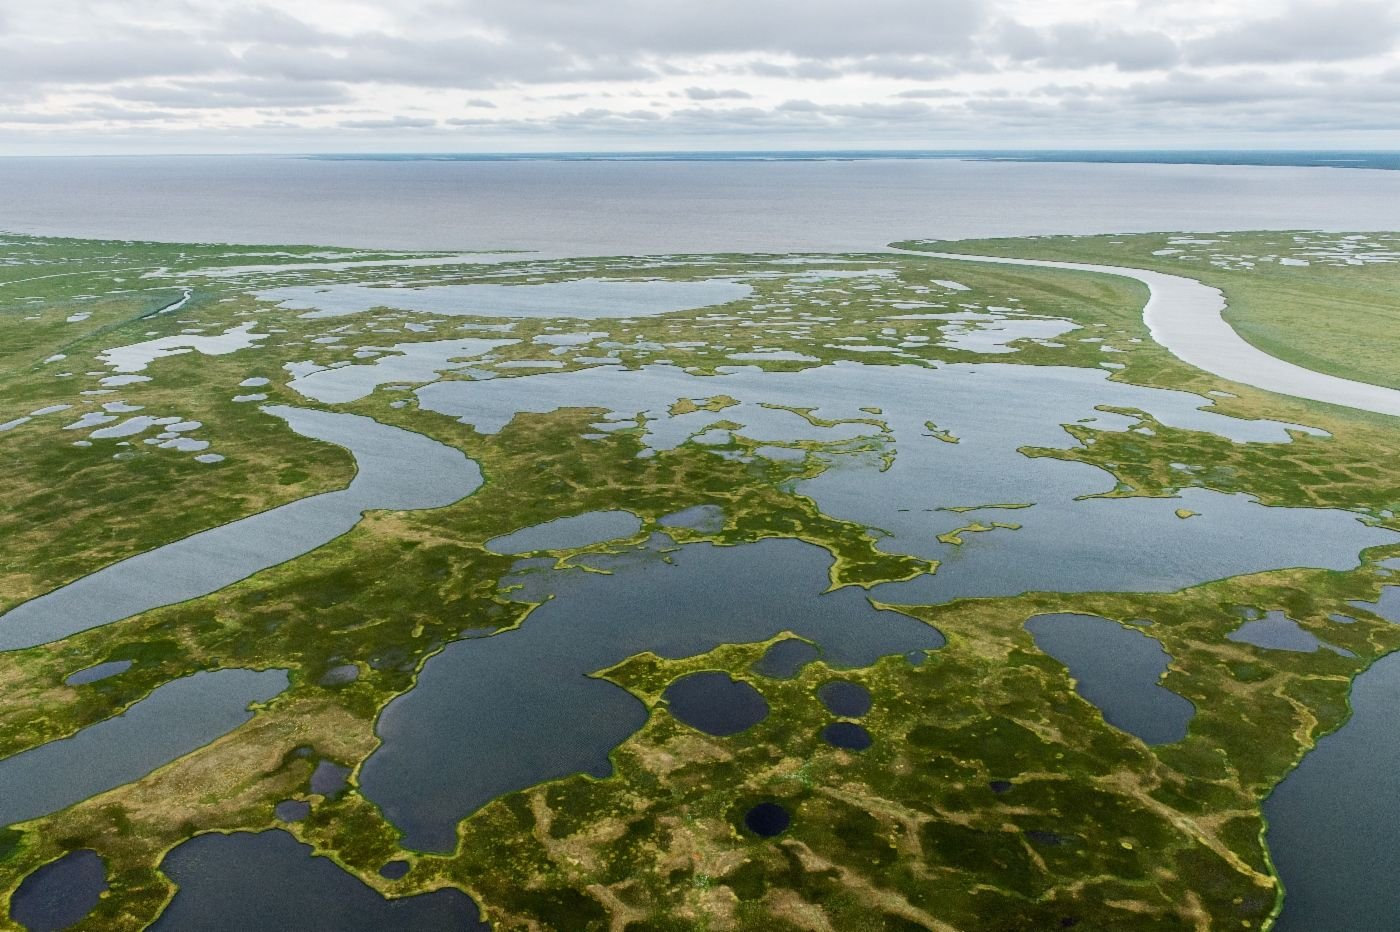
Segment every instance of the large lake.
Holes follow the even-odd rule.
[[[904,237],[959,238],[1040,234],[1248,229],[1393,229],[1400,225],[1400,172],[1288,167],[1144,164],[1126,165],[935,160],[789,161],[339,161],[262,157],[167,157],[83,159],[0,158],[0,229],[21,233],[180,242],[295,243],[410,249],[526,249],[549,255],[655,254],[681,251],[842,250],[875,248]]]

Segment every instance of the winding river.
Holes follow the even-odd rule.
[[[1135,268],[1069,262],[901,249],[901,253],[944,259],[1098,273],[1135,279],[1148,287],[1150,296],[1142,314],[1154,340],[1182,361],[1217,376],[1279,394],[1400,417],[1400,391],[1320,373],[1285,361],[1266,353],[1244,340],[1221,316],[1227,305],[1222,291],[1191,278]]]
[[[462,452],[417,433],[381,424],[368,417],[285,406],[267,406],[263,410],[284,420],[299,435],[345,447],[355,458],[357,473],[346,489],[310,496],[128,558],[22,604],[0,616],[0,651],[29,648],[163,606],[207,595],[259,572],[309,552],[350,531],[368,509],[413,510],[446,506],[475,491],[483,481],[478,466]]]

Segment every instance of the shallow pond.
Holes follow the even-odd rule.
[[[471,363],[462,361],[485,355],[497,348],[519,342],[511,339],[501,340],[467,338],[463,339],[394,344],[385,348],[387,354],[370,363],[297,370],[301,373],[287,383],[289,388],[308,398],[326,403],[338,404],[357,400],[368,395],[380,386],[398,383],[419,383],[436,379],[442,373],[467,368]]]
[[[784,832],[790,825],[791,817],[785,808],[778,804],[766,801],[751,808],[745,815],[745,825],[749,830],[762,837],[774,837]]]
[[[401,899],[387,899],[327,858],[313,856],[312,850],[282,830],[251,833],[200,835],[173,849],[160,867],[178,886],[178,892],[151,929],[160,932],[242,932],[249,930],[298,930],[302,932],[382,932],[386,930],[489,930],[471,899],[453,888]]]
[[[1360,929],[1392,929],[1400,912],[1400,850],[1394,841],[1400,836],[1400,742],[1396,736],[1395,713],[1400,707],[1400,653],[1383,657],[1355,680],[1351,695],[1352,716],[1340,730],[1321,739],[1264,802],[1263,809],[1268,825],[1266,839],[1287,893],[1275,932],[1352,932]]]
[[[848,588],[826,593],[831,555],[814,546],[793,540],[771,540],[731,547],[696,544],[678,548],[660,534],[646,547],[589,561],[608,575],[581,570],[524,572],[518,579],[527,589],[516,596],[544,601],[520,627],[491,636],[455,642],[427,663],[414,689],[387,705],[376,727],[383,744],[363,765],[359,780],[362,791],[403,831],[405,844],[427,850],[448,850],[455,844],[455,823],[500,794],[580,771],[603,777],[612,771],[608,753],[645,723],[647,710],[634,696],[609,682],[588,676],[645,650],[673,658],[693,656],[722,644],[762,641],[787,630],[818,643],[827,662],[838,667],[865,667],[880,657],[941,646],[944,638],[933,628],[902,614],[874,609],[863,593]]]
[[[301,316],[312,318],[338,317],[381,307],[451,316],[523,317],[594,319],[650,316],[732,302],[746,298],[753,292],[750,286],[727,279],[693,281],[584,279],[532,284],[454,284],[408,288],[375,286],[363,284],[331,284],[277,288],[255,293],[261,299],[279,302],[280,308],[309,311]]]
[[[1196,708],[1186,699],[1159,684],[1171,659],[1158,642],[1142,633],[1097,616],[1064,613],[1034,616],[1024,624],[1040,649],[1065,665],[1076,682],[1076,691],[1100,710],[1106,722],[1152,744],[1169,744],[1183,739]]]
[[[785,638],[772,644],[760,659],[750,667],[753,672],[772,678],[787,679],[795,677],[804,665],[820,657],[820,651],[810,643],[796,638]]]
[[[1323,647],[1346,656],[1356,656],[1351,652],[1325,643],[1281,611],[1269,611],[1264,617],[1247,621],[1238,628],[1227,635],[1227,639],[1268,649],[1298,652],[1314,652]]]
[[[821,737],[827,744],[840,749],[856,751],[863,751],[872,746],[873,739],[870,733],[862,726],[853,722],[839,721],[826,725],[821,732]]]
[[[740,733],[764,720],[769,715],[769,707],[762,694],[747,682],[732,679],[726,672],[704,671],[681,678],[669,685],[662,695],[669,711],[676,719],[693,728],[714,736],[728,736]]]
[[[35,818],[58,810],[102,792],[133,781],[227,733],[252,717],[248,704],[269,700],[286,689],[289,679],[285,670],[260,671],[228,669],[202,672],[162,685],[121,714],[94,724],[74,734],[0,760],[0,827]]]
[[[65,678],[65,685],[74,686],[84,685],[102,680],[122,673],[134,666],[132,660],[118,660],[101,663],[78,671]]]
[[[849,718],[864,717],[872,708],[872,696],[865,687],[857,683],[841,680],[832,680],[821,685],[818,689],[818,696],[820,700],[832,714]]]
[[[204,596],[262,570],[306,553],[351,530],[368,509],[410,510],[445,506],[473,492],[481,483],[480,469],[460,451],[413,432],[383,425],[367,417],[272,405],[264,410],[282,419],[299,435],[346,447],[354,456],[357,470],[347,489],[312,496],[209,530],[121,561],[0,614],[0,650],[12,650],[46,643],[155,608]]]
[[[641,528],[641,520],[630,512],[619,510],[590,512],[558,519],[522,529],[487,541],[485,546],[496,553],[512,555],[547,550],[567,550],[635,535]]]
[[[443,382],[417,390],[421,408],[455,416],[485,433],[497,432],[519,412],[548,412],[565,407],[602,407],[626,419],[646,414],[641,437],[649,450],[670,450],[725,420],[745,425],[737,433],[758,443],[838,443],[862,436],[882,449],[868,454],[821,454],[830,468],[797,487],[828,514],[879,530],[881,550],[943,561],[937,574],[879,588],[882,601],[933,604],[967,596],[1009,595],[1027,591],[1166,591],[1226,576],[1292,566],[1351,569],[1365,547],[1400,541],[1396,532],[1367,526],[1353,514],[1335,510],[1268,508],[1247,497],[1187,487],[1177,498],[1085,498],[1113,490],[1114,478],[1096,466],[1022,454],[1022,447],[1067,448],[1075,443],[1061,425],[1078,423],[1095,430],[1128,430],[1137,420],[1099,409],[1104,405],[1148,411],[1165,425],[1213,433],[1240,442],[1288,443],[1288,424],[1222,417],[1200,396],[1108,381],[1108,372],[1089,369],[1009,365],[873,366],[845,363],[787,373],[735,366],[709,378],[660,364],[633,370],[604,367],[503,382]],[[669,412],[677,399],[710,397],[727,394],[741,402],[721,411]],[[975,521],[1013,523],[1020,529],[964,534],[962,545],[937,539]],[[813,416],[838,423],[818,427],[795,412],[765,405],[813,408]],[[929,432],[930,421],[958,443],[945,442]],[[1198,513],[1183,521],[1178,508]],[[862,408],[879,407],[877,419]]]
[[[25,878],[11,898],[9,906],[10,917],[31,932],[55,932],[71,927],[88,915],[97,904],[102,893],[108,888],[105,865],[101,857],[91,850],[79,849],[39,868]]]

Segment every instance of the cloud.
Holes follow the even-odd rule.
[[[1162,32],[1147,30],[1131,31],[1092,22],[1067,22],[1040,29],[1028,27],[1013,21],[1005,21],[999,24],[993,49],[1015,61],[1055,69],[1073,69],[1108,66],[1124,71],[1134,71],[1169,68],[1180,60],[1180,51],[1176,41]]]
[[[725,99],[751,99],[752,95],[742,90],[736,89],[717,89],[691,86],[684,90],[684,95],[691,100],[702,101]]]
[[[1362,1],[1346,3],[1324,2],[1294,2],[1280,12],[1268,17],[1239,22],[1188,44],[1187,51],[1191,62],[1205,65],[1342,61],[1380,55],[1394,50],[1400,34],[1400,17],[1393,2]]]
[[[425,129],[435,127],[438,123],[437,119],[400,116],[384,119],[341,120],[338,125],[346,129],[363,130]]]
[[[972,139],[1022,148],[1036,138],[1054,144],[1204,145],[1243,134],[1312,134],[1324,145],[1348,131],[1352,146],[1400,144],[1391,102],[1400,84],[1400,11],[1391,0],[1362,0],[1345,6],[1320,0],[1284,0],[1273,8],[1254,0],[870,0],[619,0],[588,4],[570,0],[303,0],[294,5],[241,5],[219,0],[46,0],[4,5],[0,17],[0,116],[8,139],[84,138],[98,148],[104,139],[185,140],[184,149],[286,145],[301,151],[372,145],[377,133],[405,145],[513,147],[515,138],[535,147],[719,145],[762,146],[960,145]]]
[[[122,85],[111,88],[109,94],[116,99],[147,103],[171,108],[194,109],[293,107],[318,106],[347,103],[353,99],[343,85],[325,82],[291,82],[258,78],[151,84]]]

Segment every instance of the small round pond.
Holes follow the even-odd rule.
[[[763,802],[750,809],[744,817],[745,825],[749,830],[762,837],[774,837],[786,831],[791,822],[790,814],[783,806],[772,802]]]
[[[672,683],[662,695],[672,715],[685,724],[711,735],[728,736],[744,731],[765,719],[769,712],[769,706],[760,693],[747,682],[734,680],[724,672],[706,671],[689,675]]]
[[[844,680],[833,680],[825,683],[818,689],[818,697],[830,712],[835,715],[848,718],[858,718],[867,714],[872,706],[872,698],[868,690],[862,685]]]

